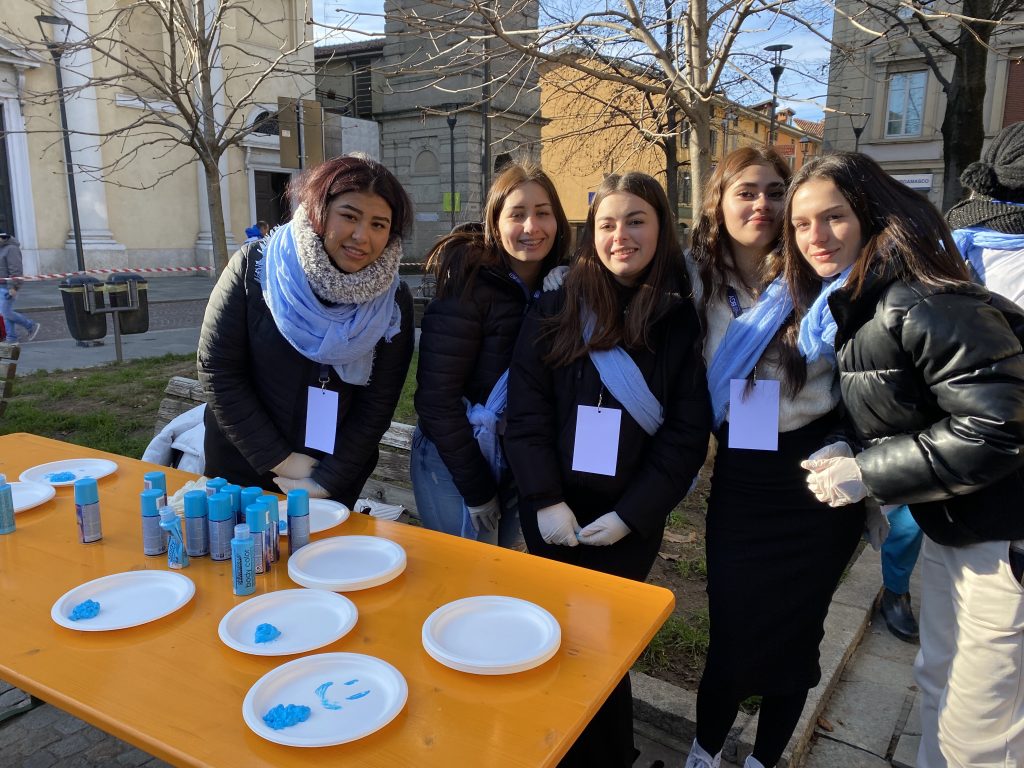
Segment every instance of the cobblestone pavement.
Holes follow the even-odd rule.
[[[0,724],[0,765],[4,768],[94,768],[120,766],[127,768],[165,768],[168,764],[48,704],[43,705]],[[19,703],[27,698],[26,694],[0,680],[0,710]]]

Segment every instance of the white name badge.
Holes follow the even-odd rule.
[[[730,384],[729,427],[729,448],[777,451],[778,445],[780,392],[780,381],[758,379],[748,392],[748,381],[744,379],[732,379]]]
[[[333,454],[335,446],[338,409],[338,393],[334,391],[310,386],[308,390],[306,423],[305,446]]]
[[[616,473],[621,414],[621,410],[613,408],[600,408],[578,405],[572,469],[576,471],[612,476]]]

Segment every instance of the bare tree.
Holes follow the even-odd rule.
[[[198,160],[204,172],[216,272],[221,272],[229,259],[221,192],[224,156],[260,126],[245,120],[254,107],[263,106],[269,92],[299,96],[313,93],[312,55],[303,56],[303,50],[313,45],[305,30],[309,11],[301,0],[116,0],[85,16],[71,16],[72,29],[67,42],[53,41],[69,59],[82,52],[91,61],[91,74],[66,90],[65,95],[74,96],[73,90],[91,89],[99,100],[115,104],[132,104],[137,109],[116,111],[120,123],[87,134],[98,145],[118,147],[117,156],[100,167],[75,168],[108,182],[136,188],[149,188]],[[30,49],[40,49],[38,35],[7,20],[0,22],[0,32]],[[153,177],[141,178],[133,161],[143,156],[163,163]],[[29,94],[40,101],[56,100],[58,93]],[[60,10],[33,0],[42,15]],[[82,132],[80,127],[70,126],[71,132]],[[176,148],[188,149],[183,156]]]

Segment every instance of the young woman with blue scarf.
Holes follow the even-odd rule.
[[[696,735],[685,768],[715,768],[742,701],[753,695],[762,697],[753,753],[746,758],[745,768],[770,768],[778,762],[800,717],[808,692],[819,681],[818,649],[831,596],[864,528],[864,511],[860,505],[832,511],[808,491],[800,462],[834,443],[842,430],[834,359],[829,342],[829,324],[820,309],[828,305],[817,295],[804,323],[796,322],[778,246],[789,165],[770,149],[746,146],[729,154],[710,177],[690,256],[705,331],[704,348],[717,442],[706,523],[710,645],[698,692]],[[822,297],[833,288],[817,282]]]
[[[596,192],[577,253],[561,289],[543,295],[524,321],[510,368],[505,450],[519,489],[522,530],[530,553],[637,580],[645,580],[658,553],[668,514],[685,495],[706,457],[711,413],[699,347],[699,326],[670,207],[659,182],[643,173],[608,176]],[[563,760],[562,766],[630,766],[635,756],[632,735],[632,701],[628,676],[616,688]]]
[[[861,450],[806,462],[808,485],[818,498],[841,511],[869,495],[883,504],[906,504],[926,535],[921,554],[920,648],[914,675],[922,695],[918,767],[1024,765],[1024,553],[1018,550],[1024,543],[1024,362],[1024,312],[1012,302],[971,282],[947,224],[926,198],[888,176],[871,157],[840,152],[812,162],[797,173],[787,199],[786,272],[793,296],[811,298],[820,280],[846,275],[845,283],[828,301],[837,329],[834,339],[843,398]]]
[[[206,310],[198,351],[199,376],[208,398],[205,420],[206,474],[226,477],[234,483],[285,492],[302,487],[314,498],[333,498],[351,507],[378,459],[378,442],[389,426],[410,362],[414,343],[412,297],[398,277],[402,237],[411,219],[411,201],[393,174],[374,160],[340,156],[317,166],[298,179],[289,190],[295,211],[291,222],[276,229],[260,248],[249,246],[233,258],[219,280]]]
[[[464,227],[441,240],[429,253],[426,267],[437,275],[437,291],[422,318],[415,402],[419,420],[410,457],[410,470],[419,513],[426,528],[509,547],[522,545],[515,486],[504,459],[499,434],[507,397],[507,372],[515,341],[527,310],[540,293],[541,284],[550,269],[565,258],[572,233],[553,184],[539,167],[513,164],[498,174],[488,194],[482,227]]]

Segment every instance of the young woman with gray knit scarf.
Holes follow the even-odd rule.
[[[267,240],[245,246],[223,272],[207,306],[198,351],[199,377],[209,400],[205,418],[206,475],[222,476],[239,485],[257,485],[272,491],[307,490],[312,498],[332,498],[351,507],[378,459],[378,442],[389,426],[409,367],[414,344],[412,295],[398,277],[402,236],[411,222],[412,203],[392,172],[373,160],[340,156],[311,169],[288,188],[295,211],[291,222],[275,230]]]

